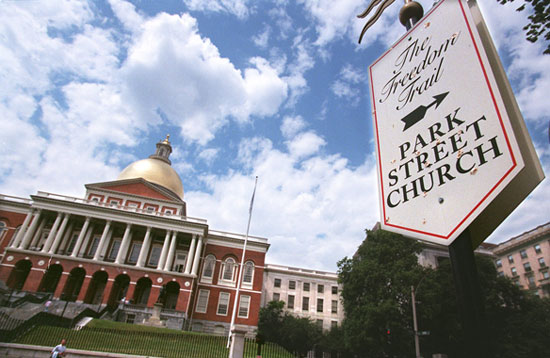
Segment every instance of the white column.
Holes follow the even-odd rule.
[[[77,257],[79,251],[87,231],[90,221],[90,217],[86,217],[86,219],[80,232],[72,252],[71,255],[73,257]]]
[[[136,265],[138,267],[144,267],[146,258],[149,251],[151,240],[151,227],[147,227],[147,229],[142,246],[140,252]]]
[[[32,240],[29,246],[30,249],[36,248],[42,235],[42,232],[47,221],[47,218],[43,217],[42,218],[40,224],[34,235]]]
[[[185,269],[185,274],[190,274],[192,264],[195,251],[196,243],[196,236],[198,235],[193,235],[191,244],[187,258]]]
[[[35,232],[40,220],[41,210],[37,209],[34,214],[31,225],[25,233],[19,248],[23,249],[27,249],[29,246],[30,242],[33,237],[34,232]]]
[[[59,212],[51,229],[45,243],[43,248],[42,248],[41,252],[46,253],[48,252],[51,246],[57,231],[57,229],[60,223],[63,213]]]
[[[173,231],[172,238],[169,250],[168,255],[165,266],[164,267],[164,271],[171,271],[172,265],[174,261],[174,257],[176,249],[177,237],[177,231]]]
[[[199,264],[202,246],[203,241],[202,243],[203,237],[201,236],[199,236],[199,240],[198,241],[196,250],[193,262],[193,266],[192,273],[193,275],[197,275]]]
[[[169,231],[167,231],[163,245],[160,258],[157,267],[158,270],[162,270],[166,261],[166,257],[168,252],[169,242],[171,232]]]
[[[51,246],[49,252],[49,254],[55,254],[59,245],[61,241],[66,227],[70,216],[67,212],[64,216],[62,223],[56,235],[52,245]]]
[[[89,228],[86,233],[84,240],[78,252],[77,253],[77,257],[84,257],[85,253],[86,255],[86,250],[88,247],[90,239],[92,236],[94,232],[95,225],[92,223],[91,223]]]
[[[70,222],[68,227],[62,239],[57,251],[62,252],[63,252],[64,255],[67,254],[66,251],[67,248],[70,243],[71,239],[71,235],[74,229],[74,220]]]
[[[16,236],[12,243],[11,247],[16,249],[19,245],[22,239],[30,221],[32,216],[32,209],[27,215]]]
[[[113,237],[114,232],[114,228],[112,225],[107,234],[107,236],[105,242],[102,248],[102,250],[100,254],[100,257],[104,259],[107,257],[108,253],[107,253],[111,242]]]
[[[99,243],[93,258],[95,260],[99,260],[101,255],[102,249],[105,244],[106,239],[110,228],[111,222],[112,221],[106,221],[106,223]]]
[[[132,225],[131,224],[127,224],[123,237],[118,253],[116,258],[115,263],[119,264],[123,264],[125,260],[126,256],[126,253],[129,243],[130,234]]]

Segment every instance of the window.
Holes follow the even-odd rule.
[[[155,207],[151,206],[146,206],[148,207],[145,207],[146,212],[151,213],[153,213],[155,211]]]
[[[332,300],[331,303],[331,313],[336,314],[338,313],[338,301],[336,300]]]
[[[293,295],[288,295],[288,299],[287,306],[288,309],[294,309],[295,296]]]
[[[203,266],[202,277],[202,281],[207,281],[211,283],[212,281],[216,259],[213,255],[207,255],[205,259]]]
[[[142,244],[141,242],[136,242],[132,243],[130,254],[128,260],[129,263],[136,263],[137,261],[141,250]]]
[[[254,274],[254,263],[250,261],[247,261],[244,266],[243,279],[243,285],[251,288],[252,286]]]
[[[541,253],[541,249],[540,244],[536,244],[534,247],[535,251],[537,254]]]
[[[322,298],[318,298],[317,301],[317,312],[321,313],[323,312],[323,308],[324,300]]]
[[[517,274],[516,268],[514,267],[512,267],[511,270],[512,276],[516,276]]]
[[[303,297],[302,302],[302,310],[305,311],[309,311],[309,297]]]
[[[543,272],[543,279],[547,279],[550,278],[550,275],[548,271],[544,271],[546,272]]]
[[[228,311],[229,302],[230,296],[230,294],[225,292],[220,292],[218,303],[217,311],[217,315],[227,315]]]
[[[534,285],[535,283],[535,277],[533,276],[529,276],[528,279],[528,281],[530,285]]]
[[[334,328],[338,327],[338,321],[331,321],[331,328]]]
[[[317,292],[320,293],[324,293],[324,285],[319,284],[317,287]]]
[[[115,239],[117,240],[114,240],[111,246],[108,257],[109,260],[115,260],[118,254],[120,248],[121,242],[121,240],[119,239]]]
[[[503,277],[504,276],[504,272],[500,271],[497,273],[498,276]]]
[[[323,320],[321,319],[317,319],[316,322],[317,326],[322,329],[323,327]]]
[[[338,294],[338,287],[336,286],[332,286],[331,289],[332,290],[332,294]]]
[[[162,250],[162,246],[160,245],[153,245],[148,262],[149,267],[150,266],[157,267],[159,262],[160,256]]]
[[[523,264],[525,272],[530,272],[532,270],[531,267],[530,263],[528,262],[527,262]]]
[[[497,259],[495,263],[497,268],[501,268],[502,267],[502,263],[501,259]]]
[[[303,283],[303,291],[309,292],[310,290],[310,283]]]
[[[175,256],[173,271],[182,273],[183,272],[184,272],[187,259],[187,252],[178,251]]]
[[[208,304],[209,294],[210,291],[201,289],[199,291],[196,308],[196,312],[201,313],[206,313]]]
[[[517,279],[513,281],[516,286],[521,286],[520,281],[521,280]]]
[[[513,256],[511,255],[508,256],[508,261],[509,263],[513,263],[514,261]]]
[[[542,258],[538,258],[539,265],[541,268],[546,267],[546,265],[544,259],[545,258],[540,257]]]
[[[250,303],[250,296],[247,296],[244,295],[240,296],[238,312],[238,317],[244,318],[248,318],[248,315]]]
[[[94,256],[97,250],[100,240],[100,236],[93,237],[93,238],[88,251],[87,255],[90,256]]]
[[[289,280],[289,284],[288,286],[290,290],[294,290],[296,287],[296,281],[291,280],[290,282]]]
[[[520,255],[522,259],[523,259],[527,258],[527,254],[526,250],[520,250]]]
[[[5,233],[6,231],[7,233],[6,224],[6,223],[2,221],[0,221],[0,240],[2,239]]]
[[[280,294],[278,293],[273,293],[273,301],[279,301],[280,299]]]
[[[173,215],[171,214],[175,214],[174,213],[173,209],[165,209],[164,214],[168,216]]]
[[[79,235],[79,233],[77,233],[73,235],[69,243],[69,244],[65,250],[65,254],[71,254],[74,248]],[[1,239],[1,235],[0,233],[0,237]]]
[[[97,203],[101,201],[101,198],[97,196],[92,196],[91,195],[90,200],[93,202]]]
[[[235,260],[232,258],[228,258],[223,262],[221,272],[221,278],[223,281],[232,282],[234,281],[236,266],[237,266]]]
[[[116,206],[120,205],[121,201],[120,203],[120,200],[110,199],[109,202],[109,204],[113,205],[111,206]]]
[[[277,278],[275,278],[274,281],[274,287],[276,288],[280,288],[281,286],[281,279]]]
[[[136,210],[139,206],[139,204],[137,203],[131,202],[127,202],[126,205],[128,208],[134,211],[136,211]]]

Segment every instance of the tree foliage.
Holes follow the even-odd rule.
[[[541,37],[550,42],[550,0],[522,0],[525,2],[517,8],[517,11],[524,11],[526,8],[526,4],[529,4],[532,9],[532,13],[527,18],[531,21],[523,28],[526,32],[526,38],[528,41],[535,42]],[[496,0],[503,4],[514,2],[516,0]],[[550,43],[549,43],[543,53],[546,54],[550,54]]]
[[[414,351],[412,329],[410,294],[411,286],[416,284],[425,270],[418,264],[417,254],[420,250],[420,245],[414,240],[403,238],[402,236],[379,230],[377,231],[367,231],[367,237],[352,258],[345,258],[338,263],[339,280],[343,285],[342,296],[346,317],[344,324],[345,339],[349,349],[359,357],[409,356]]]
[[[352,258],[345,258],[339,262],[339,278],[343,286],[342,295],[346,318],[343,325],[343,338],[340,338],[357,357],[411,357],[414,353],[414,336],[411,301],[411,285],[416,287],[418,326],[419,331],[429,331],[429,335],[419,337],[422,356],[429,357],[436,353],[447,354],[449,358],[464,356],[463,336],[450,260],[446,259],[441,260],[437,269],[424,268],[419,265],[417,255],[421,249],[420,244],[414,240],[383,231],[367,232],[367,237]],[[476,265],[484,299],[487,322],[485,341],[494,357],[511,358],[546,357],[550,351],[550,340],[546,337],[550,331],[550,299],[540,299],[516,286],[509,278],[499,276],[491,259],[485,256],[476,256]]]
[[[260,309],[257,338],[261,341],[266,341],[275,343],[280,345],[289,351],[294,353],[301,357],[306,355],[310,351],[320,342],[322,334],[321,330],[314,322],[307,318],[303,317],[296,317],[289,313],[284,311],[284,301],[271,301],[264,307]]]

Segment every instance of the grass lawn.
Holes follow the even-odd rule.
[[[227,337],[215,336],[205,334],[131,324],[102,320],[92,320],[87,326],[80,330],[74,330],[49,326],[38,326],[13,343],[27,344],[53,347],[58,344],[61,339],[67,339],[67,347],[77,349],[105,352],[153,356],[158,357],[227,358],[230,350],[226,348]],[[263,346],[262,353],[262,358],[290,358],[294,356],[277,346],[269,343]],[[256,358],[256,343],[252,340],[247,340],[245,344],[245,358]]]

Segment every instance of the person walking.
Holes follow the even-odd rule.
[[[66,351],[66,340],[64,339],[62,339],[60,344],[53,348],[53,349],[51,353],[50,358],[58,358],[65,357]]]

